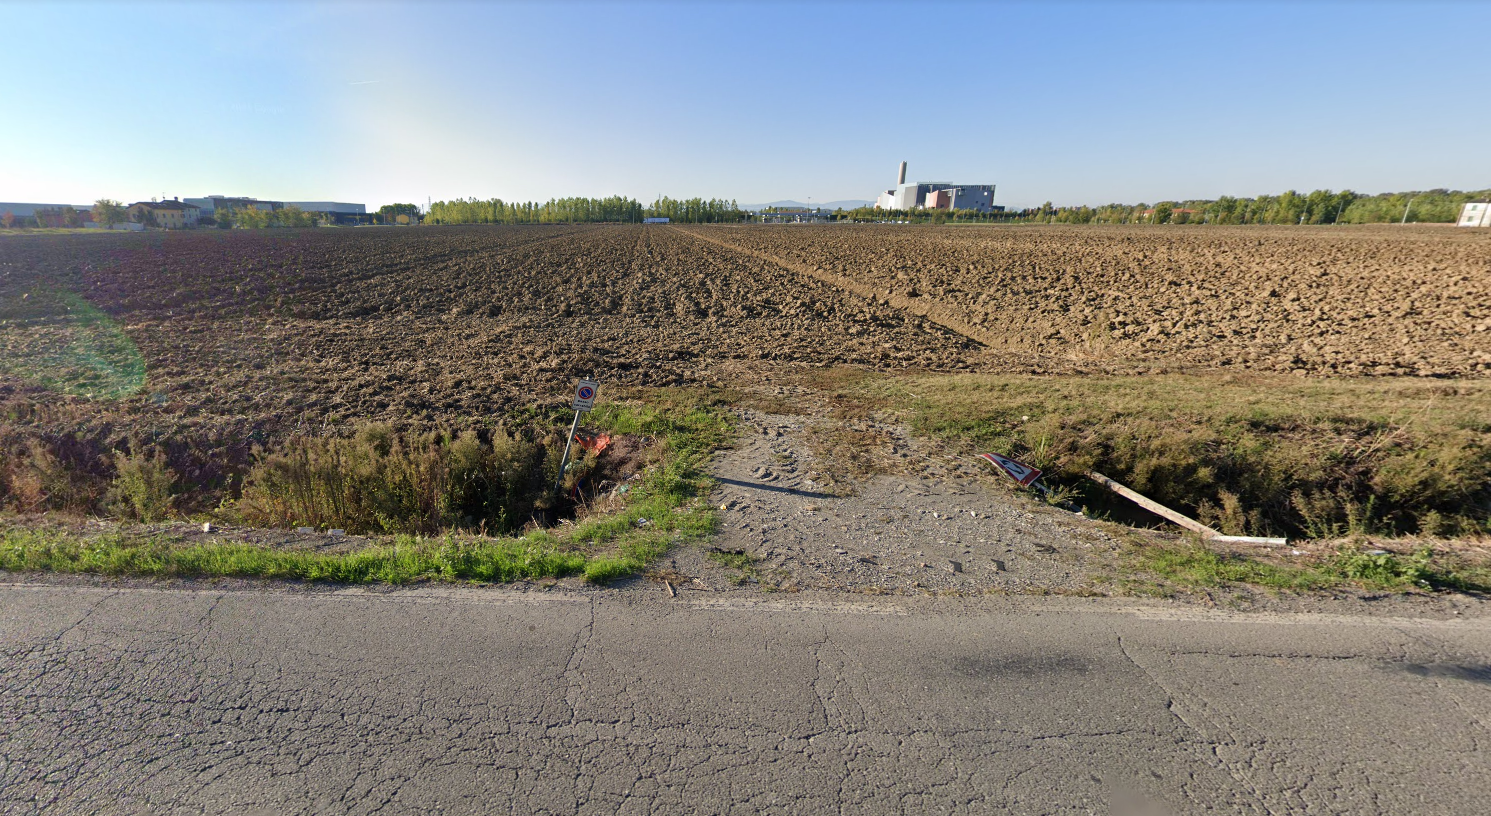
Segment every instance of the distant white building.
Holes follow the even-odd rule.
[[[1479,200],[1465,203],[1457,225],[1463,227],[1491,227],[1491,200]]]
[[[956,184],[948,182],[929,182],[909,183],[905,182],[907,165],[901,161],[898,176],[898,183],[895,189],[885,191],[879,195],[875,205],[877,209],[893,210],[936,209],[971,210],[984,213],[996,212],[1002,209],[994,206],[995,184]]]

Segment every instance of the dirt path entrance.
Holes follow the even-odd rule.
[[[953,463],[934,462],[916,475],[879,475],[851,485],[834,479],[827,463],[814,454],[807,440],[831,419],[741,411],[742,442],[720,456],[711,470],[719,484],[710,501],[721,509],[721,529],[709,550],[686,548],[674,553],[674,567],[701,588],[726,589],[732,584],[782,590],[827,589],[873,593],[926,593],[981,594],[987,591],[1081,593],[1092,591],[1089,574],[1112,556],[1118,542],[1092,522],[997,489]],[[906,460],[921,458],[920,443],[895,428],[897,453]]]

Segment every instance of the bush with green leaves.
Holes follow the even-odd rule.
[[[484,439],[473,430],[454,436],[445,432],[400,434],[383,424],[363,425],[352,437],[300,437],[288,441],[273,452],[262,452],[245,481],[238,510],[249,523],[271,526],[335,527],[358,533],[433,533],[456,528],[503,534],[517,531],[555,504],[552,491],[563,447],[558,440],[494,430]],[[594,457],[582,458],[565,475],[570,486],[595,466]]]
[[[122,453],[116,451],[113,458],[117,475],[111,483],[105,498],[105,508],[124,518],[145,522],[162,521],[171,514],[177,477],[174,471],[168,467],[162,452],[156,450],[148,456],[142,452]]]

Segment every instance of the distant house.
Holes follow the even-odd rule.
[[[93,219],[91,210],[64,206],[52,208],[38,208],[34,210],[33,215],[40,227],[51,228],[79,228],[90,226]]]
[[[126,210],[131,221],[167,229],[195,228],[198,224],[201,210],[198,206],[176,200],[155,202],[138,202],[129,206]]]
[[[1463,207],[1457,225],[1463,227],[1491,227],[1491,200],[1479,200],[1466,203]]]
[[[666,224],[670,223],[670,219],[667,217],[649,217],[644,219],[644,224]]]

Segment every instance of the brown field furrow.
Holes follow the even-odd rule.
[[[836,288],[670,231],[619,226],[563,231],[553,228],[460,228],[129,236],[124,241],[45,237],[0,243],[0,286],[17,304],[51,302],[46,296],[80,296],[103,313],[138,347],[147,375],[137,394],[110,404],[77,401],[77,411],[169,418],[229,416],[274,428],[361,416],[398,421],[467,421],[558,397],[578,375],[600,376],[609,384],[656,386],[719,382],[718,366],[731,361],[964,369],[976,349],[962,339]],[[20,351],[39,340],[42,324],[66,319],[21,308],[1,317],[0,338]],[[33,390],[46,373],[44,356],[17,355],[8,367],[7,390]]]
[[[974,327],[980,340],[995,348],[1016,349],[1115,366],[1234,368],[1333,375],[1354,374],[1485,375],[1491,368],[1491,243],[1484,232],[1437,227],[1403,228],[1181,228],[962,227],[916,229],[888,226],[716,228],[732,245],[850,281],[861,291],[938,304],[915,309],[948,309],[949,323]]]
[[[984,346],[1003,346],[1003,340],[961,320],[955,311],[933,302],[919,302],[889,289],[878,291],[868,284],[821,268],[775,256],[761,250],[735,244],[721,237],[722,233],[697,229],[679,228],[685,233],[712,244],[733,251],[740,252],[834,286],[871,301],[885,304],[911,313],[931,321]]]
[[[1156,369],[1236,369],[1333,375],[1410,373],[1485,377],[1491,367],[1491,238],[1448,229],[745,227],[542,226],[19,237],[0,242],[0,388],[49,411],[108,419],[121,428],[218,419],[270,429],[365,417],[401,422],[466,421],[560,398],[575,376],[595,375],[612,385],[655,386],[720,383],[743,367],[851,365],[880,370],[1141,372]],[[95,379],[125,376],[98,362],[99,331],[137,348],[144,376],[115,401],[88,400],[99,383],[57,384],[93,365]],[[73,321],[90,308],[104,321],[83,332]]]

